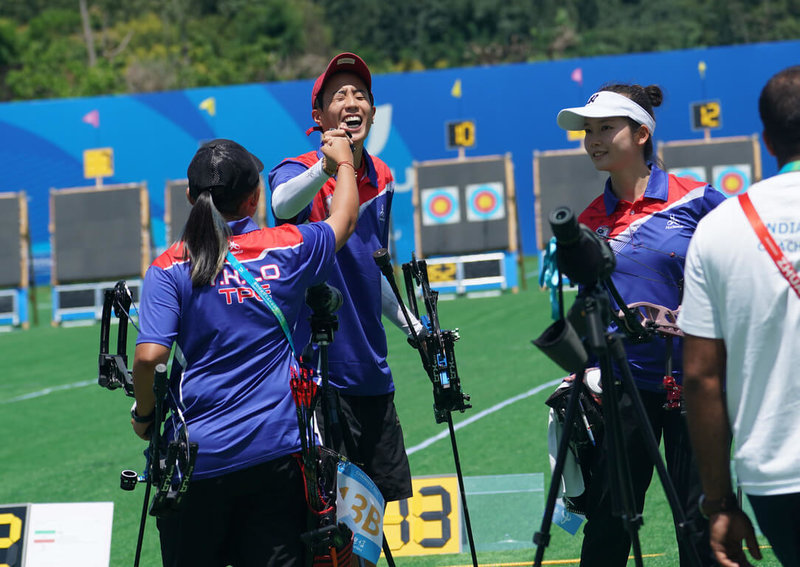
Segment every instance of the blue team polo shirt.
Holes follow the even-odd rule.
[[[360,206],[358,220],[354,233],[336,255],[336,260],[327,282],[342,292],[344,303],[337,312],[339,327],[329,348],[329,367],[330,383],[347,394],[367,396],[385,394],[395,390],[387,360],[387,342],[381,318],[381,273],[373,259],[373,253],[379,249],[388,247],[389,219],[394,189],[393,178],[387,165],[378,158],[371,156],[364,150],[361,168],[356,172]],[[322,157],[321,151],[313,151],[283,161],[269,172],[269,184],[272,189],[303,173]],[[325,183],[309,205],[294,219],[278,219],[278,223],[300,223],[324,220],[329,216],[329,206],[336,180],[334,176]],[[310,341],[309,309],[305,308],[293,337],[299,349]],[[342,174],[352,174],[350,169],[342,169]]]
[[[172,376],[169,385],[172,400],[179,400],[187,423],[190,440],[199,443],[194,479],[213,477],[259,464],[299,450],[300,446],[296,412],[289,385],[290,368],[294,363],[288,342],[274,314],[227,262],[210,285],[192,287],[188,261],[184,259],[183,244],[178,242],[157,258],[146,272],[140,307],[140,332],[136,343],[157,343],[168,347],[177,342],[187,362],[182,376]],[[333,263],[335,244],[333,229],[326,223],[259,229],[251,218],[229,223],[234,232],[229,249],[276,302],[290,324],[298,318],[304,300],[303,289],[323,280]],[[174,435],[173,423],[169,418],[165,423],[165,438],[170,439]]]
[[[621,201],[612,191],[610,178],[606,183],[604,192],[591,203],[579,217],[579,221],[608,240],[616,256],[617,266],[611,277],[625,304],[645,301],[675,310],[680,305],[683,287],[685,257],[690,239],[700,219],[726,198],[709,184],[671,175],[651,164],[651,174],[645,192],[636,202]],[[624,344],[632,374],[640,388],[652,391],[660,391],[667,361],[668,339],[657,337],[645,344]],[[679,384],[682,380],[682,345],[676,339],[673,343],[673,375]],[[611,298],[612,309],[618,310],[616,302]]]

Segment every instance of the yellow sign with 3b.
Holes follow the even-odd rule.
[[[456,475],[435,477],[416,477],[412,479],[413,496],[409,499],[388,503],[384,516],[384,532],[393,556],[404,556],[461,553],[461,515],[458,483]]]

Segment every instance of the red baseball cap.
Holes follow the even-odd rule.
[[[371,88],[371,74],[365,62],[358,56],[352,53],[346,52],[337,55],[330,61],[324,73],[317,78],[312,89],[312,109],[314,108],[317,98],[322,91],[327,80],[334,74],[338,72],[352,72],[363,80],[367,88],[371,101],[373,100]]]

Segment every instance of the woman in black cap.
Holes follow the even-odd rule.
[[[184,424],[190,440],[199,446],[194,473],[179,509],[172,515],[158,518],[163,564],[170,567],[301,566],[305,554],[299,535],[307,529],[305,495],[301,471],[293,455],[301,449],[295,406],[290,389],[290,375],[297,366],[288,337],[278,316],[235,267],[246,269],[282,313],[288,326],[294,326],[308,286],[324,281],[336,253],[351,234],[356,223],[358,203],[354,176],[342,175],[332,198],[330,217],[323,222],[259,229],[252,218],[264,187],[260,175],[263,164],[238,143],[221,139],[206,143],[197,151],[188,168],[188,198],[193,205],[182,239],[155,260],[145,276],[140,309],[140,326],[133,366],[136,402],[132,422],[136,434],[147,440],[154,418],[153,376],[156,365],[167,361],[173,343],[180,354],[182,372],[173,372],[169,385],[168,404],[173,415],[164,422],[164,439],[172,439]],[[352,164],[352,153],[346,139],[333,137],[325,147],[326,157],[335,164]]]

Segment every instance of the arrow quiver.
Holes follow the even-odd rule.
[[[317,444],[317,440],[314,413],[323,393],[321,389],[314,380],[315,372],[301,357],[300,370],[291,369],[290,387],[295,404],[301,443],[301,453],[295,456],[302,471],[305,487],[306,502],[308,510],[307,531],[301,534],[301,539],[311,552],[307,557],[306,565],[314,567],[325,567],[337,565],[349,565],[353,543],[353,533],[344,523],[337,520],[337,468],[340,457],[335,451]]]

